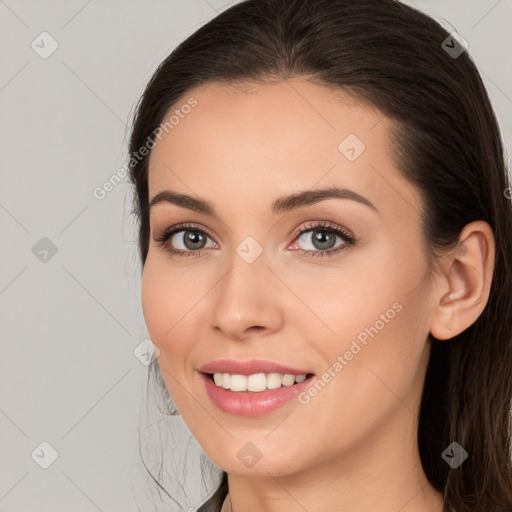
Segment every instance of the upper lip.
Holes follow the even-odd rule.
[[[311,373],[305,370],[266,360],[255,359],[240,361],[229,359],[218,360],[212,361],[200,367],[199,371],[205,373],[224,373],[246,375],[250,375],[258,373],[275,373],[301,375]]]

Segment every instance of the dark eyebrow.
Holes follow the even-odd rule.
[[[273,203],[272,208],[272,213],[277,214],[288,212],[294,209],[315,204],[323,200],[336,198],[341,199],[347,199],[355,201],[367,206],[377,212],[378,211],[374,204],[364,197],[357,193],[349,189],[332,186],[321,189],[307,190],[302,192],[296,193],[280,198]]]
[[[353,200],[369,207],[378,213],[378,211],[374,204],[364,197],[357,193],[349,189],[332,186],[327,188],[303,191],[279,198],[272,205],[272,211],[274,215],[287,212],[299,208],[312,205],[324,200],[335,198]],[[149,208],[163,202],[167,202],[201,213],[211,216],[218,217],[211,203],[205,200],[199,199],[186,194],[177,193],[171,190],[163,190],[155,195],[149,202]]]

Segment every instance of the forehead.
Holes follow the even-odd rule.
[[[398,172],[393,163],[389,133],[391,122],[376,109],[343,92],[337,92],[304,80],[296,79],[270,84],[235,87],[224,84],[211,84],[190,90],[165,116],[163,123],[174,113],[174,124],[162,133],[150,155],[149,170],[149,198],[167,188],[183,193],[198,195],[221,207],[231,205],[240,211],[268,205],[277,197],[302,190],[336,185],[351,189],[366,197],[390,217],[410,213],[411,206],[420,208],[416,190]],[[195,107],[182,108],[192,103],[195,99]]]

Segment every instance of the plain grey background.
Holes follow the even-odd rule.
[[[0,512],[84,511],[125,512],[153,510],[138,452],[139,417],[142,429],[160,423],[141,414],[147,371],[143,356],[147,335],[140,303],[140,271],[134,223],[131,217],[131,191],[126,177],[100,200],[93,194],[125,164],[128,130],[134,106],[155,68],[177,44],[231,3],[222,0],[112,1],[46,1],[0,0],[0,44],[1,172],[0,207],[2,262],[0,269],[1,353],[0,366]],[[512,148],[512,2],[508,0],[416,0],[413,4],[465,38],[486,85],[498,117],[507,149]],[[164,472],[166,485],[173,481],[172,460],[179,461],[188,445],[185,493],[168,489],[182,500],[184,509],[198,506],[215,485],[199,486],[198,459],[201,452],[179,417],[164,422],[164,428],[176,434],[165,448],[171,464]]]

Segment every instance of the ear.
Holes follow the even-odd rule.
[[[475,221],[466,225],[461,233],[457,247],[446,256],[440,266],[440,276],[435,290],[434,301],[434,308],[431,320],[430,331],[433,337],[441,340],[450,339],[462,332],[474,323],[483,311],[488,301],[494,269],[495,249],[495,238],[491,227],[486,221]]]

